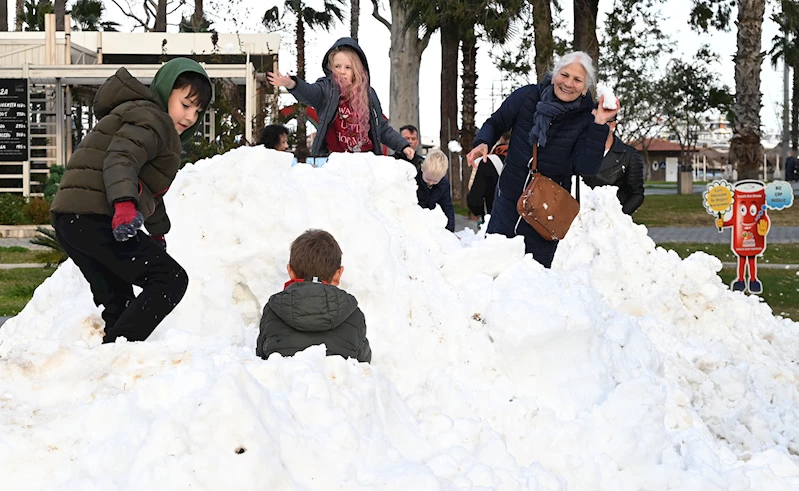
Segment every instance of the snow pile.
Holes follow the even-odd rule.
[[[546,270],[523,254],[523,241],[462,231],[457,238],[445,230],[445,215],[416,206],[414,170],[408,163],[371,155],[334,155],[323,169],[291,165],[290,156],[261,148],[242,148],[182,169],[166,199],[174,229],[167,237],[170,251],[190,274],[187,297],[146,342],[99,346],[102,322],[79,271],[68,262],[40,287],[25,310],[0,329],[0,457],[8,489],[545,489],[797,489],[799,483],[796,376],[797,324],[775,318],[757,299],[729,293],[716,275],[718,261],[700,253],[682,262],[674,253],[655,248],[644,231],[622,214],[612,190],[584,191],[583,212],[557,253],[555,270]],[[366,316],[373,353],[372,366],[326,356],[321,348],[312,348],[292,358],[261,360],[253,355],[259,312],[270,295],[283,287],[289,243],[306,228],[330,230],[344,250],[343,288],[356,296]]]

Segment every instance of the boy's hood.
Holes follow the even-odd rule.
[[[300,331],[317,332],[333,330],[345,321],[357,308],[358,304],[356,298],[341,289],[331,285],[309,281],[292,283],[283,291],[272,295],[268,302],[269,307],[289,326]]]
[[[150,85],[150,89],[160,101],[163,108],[167,111],[168,105],[168,101],[172,91],[175,81],[181,73],[188,72],[193,72],[198,73],[204,76],[211,86],[213,95],[213,85],[206,72],[200,64],[193,60],[186,58],[175,58],[164,64],[157,72]],[[203,122],[207,107],[203,109],[194,125],[186,130],[180,135],[181,141],[184,144],[191,140],[197,129]]]
[[[354,50],[358,55],[368,75],[370,75],[368,63],[364,53],[356,41],[352,38],[348,37],[338,39],[325,54],[325,55],[322,59],[322,65],[325,75],[330,76],[332,73],[328,66],[328,59],[331,52],[335,49],[341,47],[348,47]]]
[[[156,104],[166,112],[166,106],[154,93],[133,76],[123,67],[122,67],[99,88],[94,98],[93,103],[94,112],[97,118],[100,119],[107,115],[116,107],[126,102],[141,100],[145,100],[150,101]]]

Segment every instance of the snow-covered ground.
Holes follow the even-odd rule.
[[[70,261],[39,287],[25,310],[0,328],[0,487],[11,490],[362,489],[777,490],[799,489],[799,324],[776,317],[760,299],[731,293],[716,275],[721,262],[700,252],[683,261],[675,253],[654,247],[645,230],[622,214],[612,189],[583,190],[583,212],[556,254],[553,270],[546,270],[523,254],[523,240],[461,232],[460,240],[445,230],[444,214],[416,206],[414,172],[410,164],[371,155],[334,155],[324,168],[291,167],[290,155],[259,148],[242,148],[184,168],[165,199],[174,227],[168,236],[169,250],[188,271],[191,285],[183,301],[146,342],[100,345],[102,322],[84,279]],[[343,288],[356,295],[365,314],[373,353],[372,366],[325,355],[317,346],[290,358],[257,359],[253,353],[260,310],[271,294],[283,288],[289,243],[307,228],[325,228],[337,238],[344,252]]]

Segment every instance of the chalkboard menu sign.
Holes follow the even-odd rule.
[[[20,162],[29,160],[29,130],[28,107],[28,91],[26,79],[0,79],[0,162]]]

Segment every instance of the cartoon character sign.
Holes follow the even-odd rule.
[[[766,248],[766,237],[770,229],[770,219],[766,210],[780,210],[791,206],[793,202],[793,191],[789,183],[782,181],[776,181],[766,186],[763,182],[754,180],[739,181],[732,186],[724,180],[711,183],[704,194],[705,206],[708,212],[716,216],[716,225],[721,233],[723,228],[732,228],[731,249],[738,257],[736,279],[730,284],[733,291],[748,291],[755,294],[762,293],[763,287],[757,276],[757,257],[762,256]],[[748,267],[748,281],[745,280]]]

